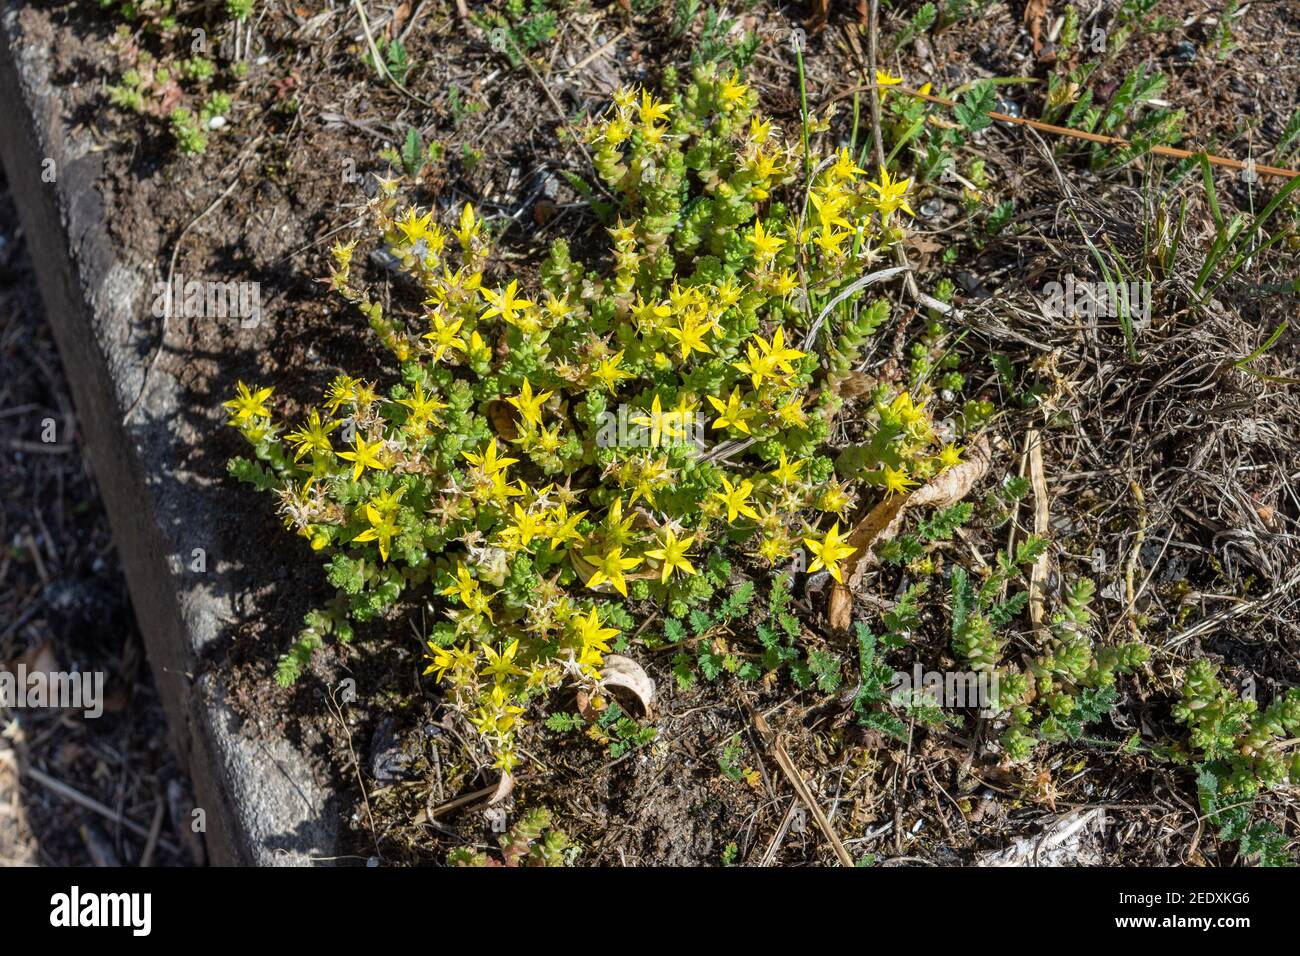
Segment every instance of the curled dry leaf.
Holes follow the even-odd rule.
[[[853,600],[851,591],[845,586],[834,581],[828,599],[828,620],[833,633],[846,633],[850,628],[852,621]]]
[[[1028,0],[1024,14],[1024,23],[1031,35],[1033,52],[1036,56],[1041,52],[1043,45],[1041,36],[1042,22],[1048,13],[1048,0]]]
[[[840,567],[845,583],[833,582],[828,601],[828,618],[834,632],[846,632],[851,622],[852,592],[860,583],[864,572],[875,563],[874,548],[877,542],[887,540],[895,535],[907,510],[912,507],[922,505],[945,507],[962,500],[987,472],[991,463],[991,452],[987,439],[982,435],[968,447],[965,461],[943,473],[927,484],[906,495],[893,495],[876,505],[852,530],[846,540],[856,550]]]
[[[427,819],[433,819],[464,806],[477,805],[482,802],[484,806],[494,805],[507,799],[513,791],[515,782],[512,774],[504,773],[497,783],[461,796],[437,806],[426,806],[425,813]]]
[[[593,693],[586,689],[579,689],[576,693],[575,702],[580,716],[589,723],[593,723],[599,716],[600,712],[596,705],[601,702],[598,697],[593,699]]]
[[[510,796],[513,791],[515,782],[512,774],[505,772],[502,776],[486,802],[490,806],[501,802]]]
[[[625,702],[629,699],[635,699],[640,706],[642,715],[649,717],[651,710],[651,704],[655,690],[655,683],[638,663],[630,658],[616,654],[609,654],[605,656],[602,672],[601,685]]]

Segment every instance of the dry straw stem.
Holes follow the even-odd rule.
[[[506,772],[496,783],[461,796],[427,811],[427,818],[433,819],[465,806],[483,802],[485,806],[491,806],[501,802],[514,791],[514,777]]]
[[[785,749],[783,739],[778,737],[772,749],[772,753],[778,765],[826,838],[843,866],[851,867],[855,865],[853,860],[804,780]]]
[[[1035,427],[1026,432],[1030,481],[1034,496],[1034,534],[1045,539],[1049,532],[1050,513],[1048,492],[1043,459],[1041,434]],[[1045,550],[1031,568],[1029,590],[1029,609],[1032,624],[1036,627],[1041,626],[1045,614],[1043,596],[1048,577],[1050,556]]]
[[[747,714],[759,741],[766,747],[794,789],[798,799],[805,805],[818,827],[831,845],[841,864],[852,868],[855,863],[790,757],[785,745],[785,734],[775,734],[764,716],[750,707],[749,703],[742,698],[741,703]],[[790,805],[761,865],[769,865],[792,820],[794,804]]]

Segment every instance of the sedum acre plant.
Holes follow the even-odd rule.
[[[1025,571],[1046,551],[1047,541],[1031,535],[1018,545],[1012,558],[999,551],[996,565],[978,587],[963,567],[954,567],[951,578],[952,600],[951,646],[956,657],[973,671],[994,677],[995,698],[987,710],[1002,727],[1000,743],[1010,761],[1029,759],[1040,740],[1079,739],[1087,725],[1100,719],[1114,704],[1116,677],[1139,669],[1149,660],[1150,648],[1139,640],[1099,646],[1092,635],[1094,582],[1083,577],[1066,588],[1056,611],[1050,617],[1036,653],[1023,655],[1020,666],[1006,660],[1011,637],[1007,628],[1029,603],[1029,590],[1018,590],[1002,598],[1008,585],[1025,577]]]
[[[427,588],[442,599],[447,617],[428,634],[428,670],[477,729],[504,773],[516,767],[518,722],[533,700],[566,680],[595,685],[611,641],[632,621],[617,599],[650,600],[679,617],[714,591],[700,565],[712,545],[735,547],[767,566],[790,564],[840,577],[842,562],[853,553],[839,524],[853,505],[906,490],[961,462],[959,447],[939,436],[924,394],[884,383],[873,394],[866,441],[845,477],[837,477],[826,443],[840,400],[836,386],[889,312],[882,301],[856,309],[854,285],[900,236],[909,183],[860,169],[846,150],[814,156],[755,110],[757,95],[738,78],[702,68],[685,84],[669,71],[662,99],[645,90],[621,89],[604,115],[581,129],[607,200],[587,189],[612,241],[608,262],[580,263],[564,240],[553,242],[534,283],[495,266],[489,227],[468,203],[449,221],[404,200],[401,179],[381,179],[365,236],[335,248],[331,285],[362,312],[401,372],[387,390],[348,374],[334,379],[321,406],[285,432],[268,407],[272,390],[243,386],[225,407],[255,454],[231,463],[234,475],[276,495],[285,523],[323,553],[340,600],[310,616],[298,646],[280,663],[280,680],[293,681],[328,632],[348,639],[352,622],[374,618],[410,589]],[[366,287],[353,260],[378,248],[399,275],[393,304]]]
[[[1210,765],[1223,780],[1220,791],[1250,797],[1260,790],[1286,785],[1300,785],[1300,752],[1287,753],[1286,748],[1300,732],[1300,690],[1293,688],[1278,696],[1261,712],[1255,700],[1241,697],[1218,678],[1218,667],[1203,658],[1193,660],[1187,669],[1180,699],[1173,707],[1174,718],[1188,728],[1192,750]]]

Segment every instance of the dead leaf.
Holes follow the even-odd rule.
[[[586,689],[579,689],[576,694],[575,699],[576,706],[581,717],[589,723],[594,723],[605,708],[603,700]]]
[[[411,12],[411,5],[407,0],[403,0],[395,9],[393,15],[386,28],[385,33],[388,40],[394,39],[400,33],[401,29]]]
[[[514,409],[505,401],[498,399],[494,399],[487,403],[486,412],[490,423],[495,433],[501,438],[507,441],[513,441],[519,435]]]
[[[158,115],[165,116],[171,113],[174,108],[178,105],[183,96],[183,91],[176,81],[170,81],[159,91],[156,108]]]
[[[1041,36],[1042,22],[1048,13],[1048,0],[1027,0],[1024,16],[1024,23],[1030,32],[1033,51],[1036,57],[1041,51],[1043,46]]]
[[[536,203],[533,210],[533,217],[536,225],[543,226],[555,216],[557,209],[555,202],[549,199],[543,198]]]
[[[906,509],[919,491],[911,494],[892,495],[879,503],[854,527],[846,540],[856,551],[843,563],[841,573],[848,572],[846,583],[849,589],[856,588],[867,565],[862,559],[869,557],[877,540],[887,539],[893,536]]]
[[[851,627],[853,603],[852,595],[848,588],[838,582],[833,582],[828,601],[828,618],[831,629],[836,633],[846,633]]]
[[[941,252],[945,249],[945,246],[924,236],[917,234],[912,234],[906,238],[905,245],[907,249],[916,253],[918,257],[924,258],[934,253]]]
[[[651,705],[655,690],[655,682],[635,660],[618,654],[607,654],[602,669],[601,685],[609,690],[617,696],[634,698],[639,704],[643,716],[650,717]]]
[[[857,550],[840,566],[844,583],[834,582],[828,598],[828,618],[833,630],[842,633],[847,631],[851,620],[853,590],[858,587],[867,568],[875,564],[874,547],[879,541],[887,540],[896,534],[907,509],[922,505],[945,507],[962,500],[987,472],[991,463],[991,451],[986,439],[981,435],[967,450],[965,461],[943,473],[927,484],[907,495],[893,495],[877,504],[852,530],[845,541]]]
[[[487,805],[491,806],[505,800],[513,792],[514,786],[514,779],[513,775],[507,772],[502,775],[491,795],[487,801]]]

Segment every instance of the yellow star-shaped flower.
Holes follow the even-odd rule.
[[[270,418],[270,412],[265,408],[265,403],[273,393],[273,388],[269,387],[252,390],[240,380],[236,387],[236,397],[223,403],[223,406],[231,412],[231,424],[241,425],[254,418]]]
[[[549,391],[534,395],[531,385],[526,376],[522,383],[520,395],[505,399],[508,403],[518,410],[522,418],[533,425],[540,426],[542,422],[542,406],[554,393]]]
[[[352,477],[356,481],[367,468],[378,470],[386,470],[390,466],[382,459],[382,454],[385,444],[382,438],[378,439],[372,443],[367,443],[364,437],[358,432],[354,437],[353,451],[338,452],[338,458],[354,462]]]
[[[480,466],[485,474],[492,475],[502,471],[509,465],[517,463],[517,459],[505,457],[498,457],[496,437],[493,437],[482,455],[470,452],[462,452],[462,456],[473,465]]]
[[[708,400],[720,414],[713,424],[713,429],[726,428],[746,435],[751,434],[748,421],[755,413],[755,409],[745,407],[740,399],[739,386],[735,386],[726,403],[713,396],[707,396]]]
[[[785,244],[785,240],[765,231],[762,222],[756,218],[751,234],[745,237],[753,247],[757,258],[762,263],[767,263],[778,253]]]
[[[804,538],[803,542],[814,557],[807,570],[811,573],[825,567],[837,582],[843,583],[839,565],[842,560],[856,552],[856,548],[846,544],[839,534],[838,522],[835,522],[821,541],[814,538]]]
[[[686,553],[695,541],[693,535],[683,539],[678,539],[674,530],[669,528],[661,540],[661,547],[645,553],[647,557],[661,562],[661,583],[667,584],[671,574],[676,570],[686,575],[696,574],[695,568],[687,559]]]
[[[911,184],[911,179],[899,180],[891,179],[888,170],[882,167],[880,171],[880,183],[870,182],[866,184],[876,195],[873,202],[880,212],[882,220],[887,220],[894,211],[900,209],[912,216],[916,215],[906,202],[906,193]]]
[[[734,486],[725,476],[722,480],[724,491],[712,493],[713,497],[721,501],[727,509],[728,523],[734,523],[738,515],[743,515],[754,520],[760,520],[757,512],[749,501],[753,488],[752,482],[747,479],[742,480],[738,485]]]
[[[616,547],[601,555],[585,555],[586,560],[593,565],[594,569],[587,585],[594,590],[607,579],[622,596],[627,597],[625,572],[638,566],[642,561],[641,557],[622,558],[622,547]]]

